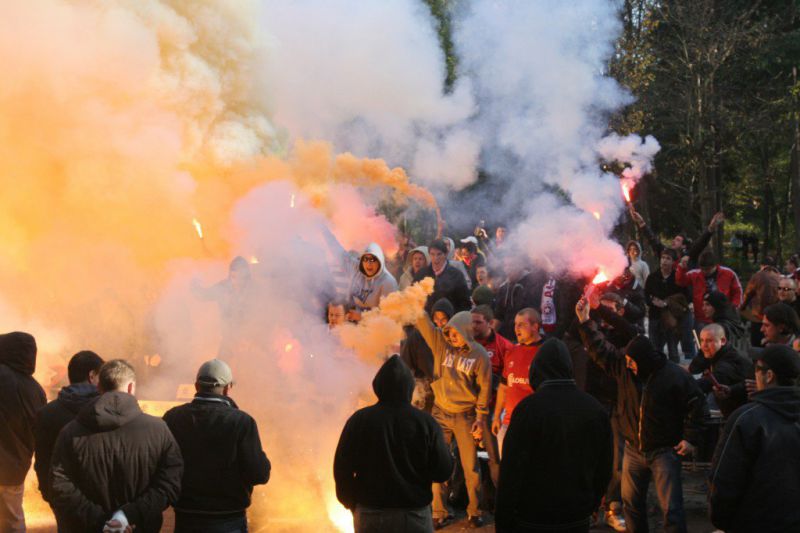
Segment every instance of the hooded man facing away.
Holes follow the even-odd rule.
[[[432,498],[431,483],[447,481],[453,469],[453,461],[449,448],[445,443],[441,428],[429,414],[415,408],[410,404],[415,382],[410,371],[397,354],[384,363],[371,383],[378,400],[376,404],[359,410],[350,417],[341,434],[334,460],[334,475],[338,500],[354,513],[355,533],[427,533],[433,529],[430,505]]]
[[[24,481],[30,466],[34,448],[34,421],[36,413],[46,404],[46,397],[42,388],[33,377],[36,364],[37,346],[34,337],[27,333],[19,332],[12,332],[0,336],[0,532],[25,532],[25,523],[22,505]]]
[[[574,379],[570,354],[565,344],[557,339],[549,339],[541,347],[530,368],[529,379],[535,393],[526,397],[515,408],[504,443],[495,519],[498,533],[548,532],[571,533],[584,533],[589,531],[591,515],[598,506],[610,480],[613,456],[611,426],[607,415],[600,403],[588,394],[577,389]]]
[[[392,274],[387,270],[384,253],[381,247],[375,243],[370,243],[358,258],[351,256],[342,246],[326,226],[322,225],[321,230],[330,251],[340,263],[345,275],[349,275],[349,283],[344,297],[356,307],[350,314],[350,320],[358,321],[362,312],[378,306],[380,299],[390,293],[398,290],[397,282]]]
[[[34,428],[36,460],[34,466],[39,484],[39,488],[45,501],[50,501],[51,484],[51,460],[57,437],[62,428],[74,419],[81,408],[99,395],[97,387],[99,379],[99,371],[105,361],[94,352],[86,350],[76,353],[69,361],[67,370],[70,384],[62,388],[57,398],[41,409],[37,415]]]
[[[448,446],[455,437],[458,447],[469,500],[467,512],[471,526],[481,526],[483,521],[478,508],[479,500],[480,476],[475,439],[481,439],[484,431],[488,431],[486,424],[489,402],[492,390],[491,377],[491,364],[486,350],[474,340],[471,328],[472,317],[470,312],[463,311],[455,314],[442,330],[436,328],[428,315],[424,314],[417,322],[417,327],[433,353],[433,369],[434,379],[431,385],[434,395],[433,417],[441,426]],[[444,484],[436,483],[434,487],[433,513],[436,529],[443,527],[452,519],[445,505],[447,498],[447,490]]]
[[[82,408],[75,419],[63,428],[57,440],[52,462],[52,496],[50,502],[56,513],[59,531],[63,533],[82,533],[99,532],[106,527],[114,531],[153,533],[160,531],[163,511],[178,500],[183,464],[179,448],[167,425],[160,419],[143,413],[134,397],[136,376],[133,367],[124,360],[112,360],[102,365],[99,375],[100,396]]]

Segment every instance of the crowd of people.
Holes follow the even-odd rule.
[[[619,276],[603,284],[541,266],[508,247],[506,227],[498,227],[492,240],[482,226],[464,239],[437,238],[424,247],[407,240],[391,259],[373,242],[360,255],[347,252],[327,230],[324,238],[336,261],[330,270],[335,290],[325,308],[329,328],[357,321],[388,294],[430,277],[435,283],[418,323],[408,325],[398,353],[384,361],[372,384],[378,402],[351,415],[341,434],[333,465],[337,497],[352,512],[357,532],[425,532],[451,525],[462,506],[471,528],[485,525],[485,512],[493,514],[497,532],[585,532],[597,524],[632,533],[649,532],[647,493],[652,481],[665,532],[687,532],[682,479],[683,461],[709,462],[708,501],[710,521],[723,531],[800,531],[800,463],[795,452],[800,441],[800,336],[797,255],[780,267],[767,255],[743,288],[736,271],[722,264],[708,245],[725,218],[717,213],[694,243],[678,234],[665,246],[635,210],[630,216],[653,253],[652,270],[640,241],[632,240],[624,246],[629,265]],[[91,350],[74,354],[68,365],[69,382],[50,403],[34,378],[37,345],[31,334],[15,332],[0,337],[0,533],[25,531],[22,503],[24,480],[33,460],[42,496],[51,505],[60,532],[159,532],[164,509],[173,506],[177,532],[245,532],[252,488],[269,480],[270,464],[261,446],[257,423],[232,400],[233,370],[219,358],[204,363],[196,373],[194,399],[157,418],[143,413],[136,399],[136,372],[126,360],[105,361]],[[248,297],[251,280],[248,261],[238,258],[232,261],[229,278],[211,288],[192,287],[198,297],[219,302],[224,324],[235,324]],[[220,354],[236,333],[225,330]]]

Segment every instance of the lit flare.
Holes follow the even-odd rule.
[[[201,224],[197,218],[193,218],[192,223],[197,233],[199,238],[202,239],[204,238],[203,229]]]

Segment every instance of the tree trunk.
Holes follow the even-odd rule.
[[[792,146],[790,171],[791,175],[792,202],[794,219],[794,232],[795,236],[794,245],[794,250],[800,250],[800,152],[800,104],[797,96],[795,96],[794,129],[794,142]],[[793,80],[795,87],[797,84],[797,67],[793,67]]]

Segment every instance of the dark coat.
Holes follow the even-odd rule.
[[[430,315],[433,304],[443,298],[448,299],[454,307],[456,312],[471,309],[470,292],[463,274],[448,263],[440,275],[436,276],[431,265],[424,268],[414,275],[414,281],[417,282],[427,277],[434,278],[434,288],[433,293],[429,296],[425,308]]]
[[[539,278],[532,272],[527,272],[515,281],[506,280],[498,289],[495,298],[495,303],[493,311],[496,319],[500,322],[500,327],[496,330],[504,337],[515,342],[516,336],[514,329],[514,320],[518,312],[525,308],[537,308],[541,303],[541,292],[542,284]]]
[[[566,347],[561,341],[552,338],[543,344],[531,366],[530,381],[536,392],[521,401],[514,411],[504,443],[496,505],[496,531],[501,532],[521,532],[564,529],[585,524],[588,530],[590,516],[598,506],[610,480],[613,456],[611,425],[604,409],[594,398],[577,389],[573,379],[570,356]]]
[[[89,383],[79,383],[70,385],[61,389],[57,399],[49,403],[38,412],[34,426],[35,446],[35,462],[34,466],[42,495],[45,500],[49,502],[52,488],[51,469],[52,457],[57,438],[62,428],[76,417],[80,409],[99,395],[97,388]]]
[[[137,533],[159,532],[162,522],[162,511],[178,500],[183,464],[179,448],[167,426],[161,419],[142,413],[135,396],[122,392],[116,391],[103,394],[80,410],[76,419],[65,426],[58,437],[53,457],[51,502],[59,522],[59,529],[69,533],[88,533],[101,531],[105,522],[118,510],[122,510],[131,525],[135,525]]]
[[[373,388],[378,398],[377,404],[356,411],[347,422],[340,437],[334,460],[334,475],[338,500],[347,508],[353,510],[359,505],[375,508],[420,508],[431,504],[432,498],[431,486],[433,482],[445,482],[453,471],[453,460],[439,424],[427,413],[414,408],[410,403],[415,381],[405,364],[395,354],[379,370],[373,382]]]
[[[689,365],[689,371],[693,374],[700,374],[708,371],[712,373],[717,382],[723,385],[731,386],[743,383],[747,379],[753,379],[753,364],[751,359],[740,354],[733,346],[726,344],[721,347],[712,359],[705,358],[702,352],[698,353]],[[746,395],[734,395],[724,399],[717,399],[717,403],[723,416],[727,418],[731,413],[747,401]],[[698,379],[698,384],[703,392],[707,394],[713,391],[713,382],[709,377],[704,376]]]
[[[800,531],[800,453],[800,393],[796,387],[777,387],[754,393],[751,402],[737,409],[727,422],[720,438],[714,455],[709,483],[709,508],[711,520],[716,527],[731,533],[771,533]]]
[[[605,372],[617,380],[617,415],[622,435],[627,442],[640,451],[647,452],[676,445],[684,439],[695,445],[700,444],[704,423],[705,397],[694,379],[686,370],[667,360],[664,354],[656,351],[645,337],[636,337],[626,350],[621,350],[607,341],[592,319],[580,325],[580,332],[589,355]],[[626,367],[626,352],[636,360],[639,370],[638,376]]]
[[[33,376],[35,370],[37,349],[35,339],[27,333],[15,332],[0,335],[0,485],[19,485],[23,483],[30,467],[34,448],[34,434],[33,429],[36,413],[47,403],[45,393]]]
[[[243,511],[250,506],[253,486],[267,483],[270,476],[271,464],[262,448],[256,421],[249,415],[238,408],[233,400],[225,396],[213,394],[198,393],[192,402],[170,409],[163,418],[179,445],[184,462],[184,470],[179,501],[174,505],[176,512],[210,515],[230,514]]]

